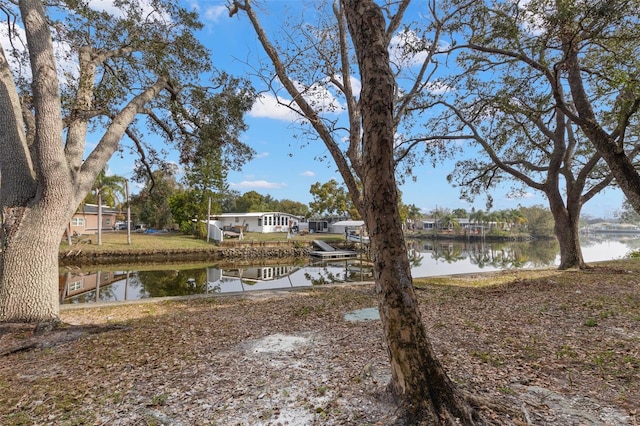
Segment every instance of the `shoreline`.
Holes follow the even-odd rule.
[[[60,250],[58,258],[60,267],[69,266],[104,265],[116,264],[124,262],[129,263],[196,261],[251,261],[269,259],[283,259],[287,258],[300,259],[309,257],[309,253],[314,249],[311,241],[290,240],[292,241],[234,241],[220,245],[213,245],[209,247],[193,248],[158,249],[95,249],[93,244],[91,250],[85,250],[85,245],[79,244]],[[535,241],[529,236],[491,236],[413,233],[404,235],[406,240],[419,240],[458,241],[475,242],[479,241],[494,242]],[[359,243],[348,241],[334,241],[330,244],[338,249],[359,251]]]

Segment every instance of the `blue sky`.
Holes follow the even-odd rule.
[[[303,146],[295,136],[300,134],[290,120],[290,115],[270,102],[258,102],[246,119],[250,129],[242,135],[243,141],[252,147],[257,153],[253,160],[245,165],[241,172],[231,172],[228,177],[230,187],[240,192],[254,191],[280,199],[289,199],[305,203],[313,201],[308,189],[316,182],[324,183],[332,179],[342,181],[332,161],[321,162],[314,159],[329,154],[321,141],[314,141]],[[250,67],[243,62],[257,63],[258,57],[264,57],[264,53],[245,17],[229,18],[225,1],[192,2],[191,7],[198,8],[205,26],[200,37],[202,41],[212,52],[215,66],[237,76],[250,76]],[[485,209],[484,200],[479,198],[473,205],[459,199],[458,190],[447,183],[446,176],[452,171],[454,161],[445,161],[433,168],[429,163],[414,170],[418,181],[408,180],[401,188],[404,204],[414,204],[424,211],[429,211],[437,207]],[[623,196],[618,189],[609,189],[586,204],[582,213],[594,216],[611,216],[622,204]],[[520,205],[547,204],[541,193],[531,192],[521,198],[513,199],[506,197],[506,189],[493,191],[494,204],[493,209],[515,208]],[[265,4],[269,14],[264,22],[268,30],[280,27],[283,7],[295,8],[305,3],[295,0],[267,0]],[[123,159],[113,157],[109,164],[110,173],[131,177],[133,158],[127,157]],[[258,79],[252,79],[258,90],[266,89]]]

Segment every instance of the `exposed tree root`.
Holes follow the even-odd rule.
[[[485,397],[477,395],[461,389],[460,391],[469,404],[480,412],[483,411],[489,411],[501,415],[501,417],[508,415],[512,421],[516,421],[522,419],[523,413],[514,409],[514,408]],[[489,424],[503,424],[495,419],[489,420],[485,418],[484,420]]]
[[[86,335],[94,334],[116,330],[125,330],[129,327],[114,324],[100,325],[71,325],[63,323],[59,321],[48,321],[35,324],[20,324],[10,323],[0,324],[0,357],[9,355],[14,353],[46,348],[51,348],[63,343],[74,341]]]

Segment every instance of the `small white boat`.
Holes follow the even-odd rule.
[[[369,244],[370,241],[368,236],[365,236],[359,235],[355,233],[347,233],[347,239],[348,241],[357,242],[365,244]]]

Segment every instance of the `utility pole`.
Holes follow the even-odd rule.
[[[210,220],[211,202],[211,198],[209,195],[208,201],[207,220],[206,219],[207,233],[207,240],[206,238],[207,243],[209,242],[210,234]]]

